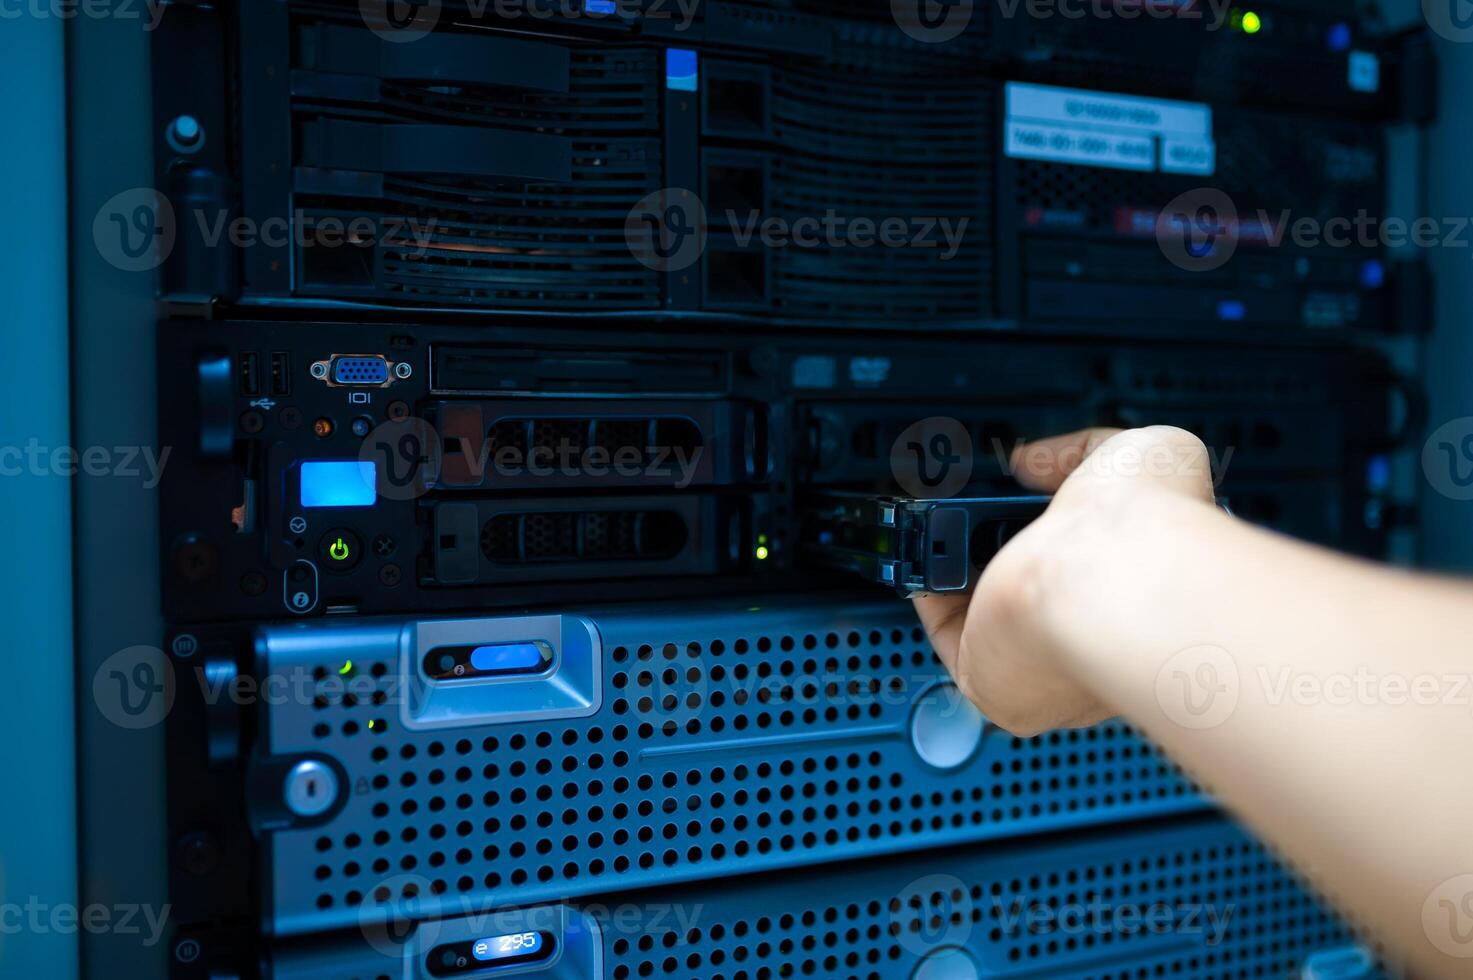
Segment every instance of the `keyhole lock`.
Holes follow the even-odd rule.
[[[335,771],[325,764],[315,760],[308,760],[297,763],[288,773],[284,785],[285,802],[288,809],[297,816],[308,818],[319,816],[332,807],[338,796],[338,779]]]

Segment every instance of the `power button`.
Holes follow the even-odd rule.
[[[361,539],[351,530],[344,528],[336,528],[325,533],[319,542],[318,551],[323,567],[332,572],[347,572],[359,563],[362,551]]]

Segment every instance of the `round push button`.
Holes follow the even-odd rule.
[[[924,762],[939,769],[955,769],[968,761],[978,748],[982,737],[983,719],[980,713],[953,683],[941,683],[927,690],[914,710],[911,722],[911,737],[914,749]]]
[[[361,559],[362,549],[361,539],[352,531],[344,528],[337,528],[328,531],[319,541],[319,555],[324,567],[330,571],[345,572],[355,567]]]
[[[913,980],[978,980],[979,974],[976,964],[966,952],[957,948],[949,948],[935,951],[926,956],[913,975]]]

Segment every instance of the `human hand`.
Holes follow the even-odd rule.
[[[1030,489],[1055,495],[1046,512],[1011,540],[985,568],[972,595],[918,597],[916,609],[936,651],[962,691],[994,723],[1016,735],[1029,736],[1055,729],[1091,726],[1117,713],[1088,687],[1079,659],[1097,652],[1099,636],[1129,636],[1129,617],[1148,615],[1149,596],[1121,594],[1124,572],[1135,563],[1157,561],[1170,537],[1177,516],[1215,501],[1209,460],[1201,440],[1186,431],[1165,426],[1133,430],[1089,429],[1020,446],[1011,457],[1016,478]],[[1128,618],[1124,628],[1104,631],[1105,619],[1117,627],[1122,613]]]

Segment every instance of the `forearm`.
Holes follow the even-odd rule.
[[[1125,504],[1104,548],[1090,541],[1052,568],[1042,585],[1052,606],[1079,611],[1062,625],[1059,647],[1100,698],[1137,723],[1213,794],[1283,852],[1330,897],[1428,975],[1463,975],[1469,963],[1440,954],[1424,930],[1423,903],[1446,879],[1473,872],[1473,769],[1456,761],[1473,730],[1472,654],[1473,590],[1357,563],[1250,528],[1196,501],[1163,494]],[[1433,917],[1433,926],[1446,929],[1448,919]]]

